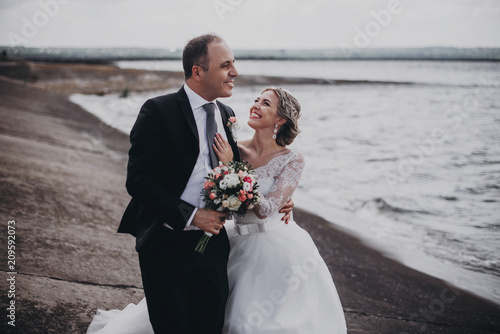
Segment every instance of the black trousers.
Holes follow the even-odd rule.
[[[219,235],[212,236],[204,253],[200,254],[194,250],[204,232],[200,231],[192,231],[178,232],[162,227],[159,232],[139,254],[139,259],[149,315],[155,334],[220,334],[223,326],[225,305],[228,295],[227,263],[230,247],[225,228],[220,231]]]

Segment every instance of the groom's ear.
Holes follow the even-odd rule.
[[[202,68],[196,65],[193,65],[192,70],[192,78],[198,82],[200,82],[203,80],[204,72]]]

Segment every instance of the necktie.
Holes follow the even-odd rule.
[[[209,152],[210,160],[213,169],[218,165],[218,159],[213,148],[215,134],[217,133],[217,125],[215,121],[215,103],[208,103],[202,106],[207,113],[206,128],[206,133]]]

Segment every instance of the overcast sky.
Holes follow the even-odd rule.
[[[271,0],[61,0],[0,0],[0,45],[22,44],[30,46],[85,47],[125,47],[182,48],[191,37],[208,32],[214,32],[224,37],[233,48],[244,49],[315,48],[337,48],[343,43],[367,47],[411,47],[434,46],[483,47],[500,47],[500,1],[495,0]]]

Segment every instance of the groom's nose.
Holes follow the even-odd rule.
[[[233,77],[233,78],[238,76],[238,72],[235,66],[233,65],[228,75],[232,77]]]

